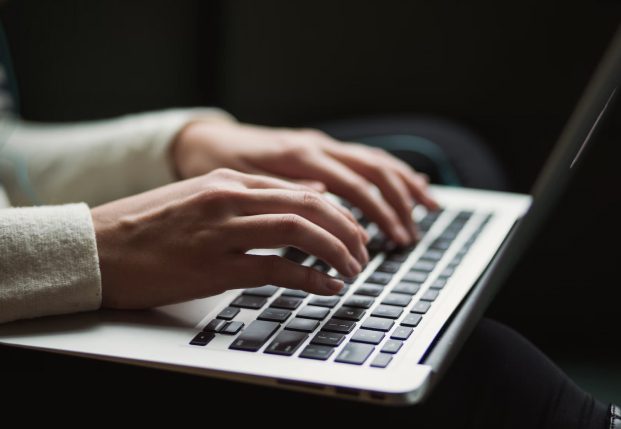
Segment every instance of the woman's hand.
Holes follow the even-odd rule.
[[[275,256],[262,256],[245,254],[249,249],[294,246],[327,262],[345,276],[354,277],[369,260],[365,247],[368,236],[348,211],[333,203],[313,189],[274,178],[246,174],[226,169],[217,169],[206,175],[183,181],[97,207],[92,209],[102,277],[103,306],[115,308],[146,308],[214,295],[233,288],[246,288],[269,284],[308,291],[315,294],[328,295],[337,293],[342,286],[342,282],[318,271]]]
[[[194,122],[185,127],[178,136],[173,147],[173,158],[179,174],[183,178],[193,177],[221,167],[225,167],[249,173],[281,177],[286,179],[315,181],[312,186],[322,187],[344,198],[361,209],[370,220],[375,222],[388,236],[401,245],[406,245],[416,238],[416,228],[412,220],[412,208],[416,201],[433,210],[439,207],[428,191],[426,177],[413,171],[408,165],[382,150],[359,144],[343,144],[316,130],[293,130],[224,123]],[[369,191],[374,184],[381,191],[381,195]]]

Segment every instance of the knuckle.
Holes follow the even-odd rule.
[[[235,177],[236,171],[229,168],[220,167],[212,171],[211,174],[222,178],[228,178]]]
[[[313,210],[317,210],[324,205],[320,198],[317,194],[309,191],[303,191],[301,198],[303,207]]]
[[[298,233],[303,229],[304,225],[304,221],[302,217],[298,215],[294,214],[287,214],[280,217],[279,224],[278,226],[281,232],[286,235]]]

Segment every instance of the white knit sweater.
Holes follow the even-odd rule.
[[[18,319],[98,309],[101,304],[101,279],[98,262],[96,239],[89,207],[169,183],[174,177],[168,154],[169,145],[176,134],[188,121],[199,118],[209,120],[232,120],[230,116],[218,109],[208,108],[178,109],[128,116],[116,119],[69,125],[43,125],[24,122],[12,122],[9,139],[0,139],[0,323]],[[32,207],[34,197],[42,206]],[[4,132],[0,137],[7,137],[6,122]],[[26,182],[19,177],[28,176]]]

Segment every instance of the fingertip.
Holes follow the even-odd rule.
[[[344,283],[343,281],[336,278],[330,278],[326,283],[326,287],[327,291],[331,294],[337,294],[344,287]]]

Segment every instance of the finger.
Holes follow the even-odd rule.
[[[406,245],[410,243],[411,239],[408,233],[401,224],[398,216],[382,197],[372,192],[370,183],[364,178],[337,160],[326,155],[318,159],[307,159],[306,172],[327,185],[329,190],[343,197],[359,208],[389,236],[399,244]]]
[[[342,281],[309,267],[303,266],[278,256],[263,256],[246,254],[237,256],[231,261],[231,272],[236,273],[238,287],[255,287],[269,284],[292,289],[298,289],[319,295],[335,295],[344,286]]]
[[[271,188],[282,189],[297,191],[309,191],[318,192],[315,188],[302,183],[296,183],[292,181],[267,175],[239,173],[240,175],[240,179],[245,186],[252,189],[267,189]]]
[[[360,264],[365,265],[368,261],[368,256],[365,246],[365,242],[360,233],[359,226],[351,214],[341,211],[336,205],[320,194],[302,191],[293,191],[274,189],[257,189],[250,191],[246,191],[244,196],[236,204],[243,215],[248,216],[264,214],[294,214],[304,217],[327,231],[345,243],[350,253],[355,256]]]
[[[252,249],[263,248],[277,248],[292,246],[323,260],[342,274],[351,277],[356,276],[362,269],[361,265],[349,251],[346,245],[334,235],[304,217],[293,214],[264,214],[259,215],[239,217],[232,219],[223,226],[227,239],[226,245],[235,252],[245,252]]]

